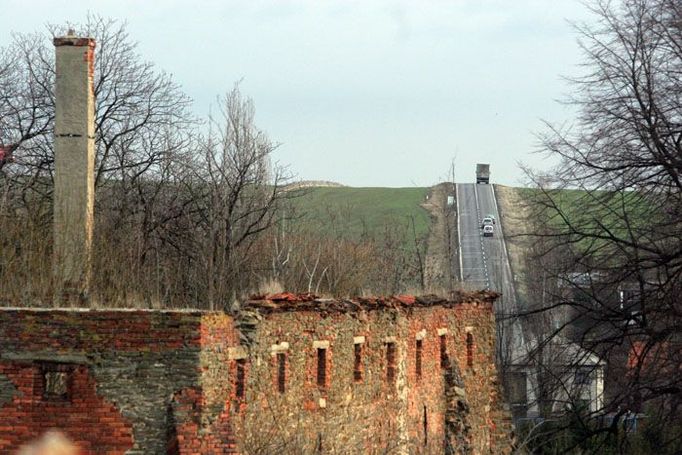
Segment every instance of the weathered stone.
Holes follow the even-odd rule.
[[[364,453],[370,446],[394,453],[507,453],[510,443],[496,385],[488,379],[495,374],[492,332],[495,328],[491,306],[480,302],[451,304],[436,300],[431,304],[425,303],[380,307],[371,311],[361,305],[326,303],[326,311],[317,311],[313,305],[276,312],[246,306],[251,324],[238,324],[239,318],[220,313],[156,311],[0,310],[0,338],[3,352],[0,361],[0,453],[9,452],[43,429],[60,428],[85,448],[94,446],[111,453],[161,453],[182,454],[237,453],[240,446],[257,447],[264,453],[287,450],[294,453]],[[56,361],[74,373],[69,404],[52,405],[42,394],[41,370]],[[468,363],[465,326],[475,336],[473,363]],[[387,352],[387,342],[394,345],[391,358]],[[237,328],[248,328],[246,338]]]

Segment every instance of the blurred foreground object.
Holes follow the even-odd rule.
[[[39,440],[29,445],[23,447],[19,450],[18,455],[77,455],[80,453],[77,447],[66,438],[62,433],[55,431],[50,431],[42,436]]]

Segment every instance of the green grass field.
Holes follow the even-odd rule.
[[[302,228],[309,228],[350,239],[359,239],[365,237],[377,239],[384,234],[387,226],[408,225],[413,217],[417,236],[424,236],[428,235],[430,220],[427,211],[420,206],[428,192],[429,188],[373,188],[331,187],[319,187],[305,190],[304,195],[292,201],[296,215],[296,222]]]
[[[518,188],[520,196],[528,201],[541,201],[541,205],[547,204],[550,198],[557,208],[547,208],[544,213],[544,223],[560,232],[570,232],[568,222],[577,233],[571,235],[576,247],[585,252],[600,250],[611,243],[599,237],[610,236],[626,240],[633,235],[638,238],[646,233],[652,220],[662,221],[663,215],[658,205],[652,204],[635,191],[629,192],[588,191],[571,189],[552,190],[545,194],[536,189]]]

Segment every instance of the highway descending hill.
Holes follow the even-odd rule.
[[[517,313],[517,302],[510,264],[508,258],[499,214],[493,186],[488,184],[457,184],[456,193],[457,202],[461,281],[468,288],[490,289],[503,294],[496,303],[495,311],[498,322],[499,353],[504,364],[509,364],[512,358],[518,358],[524,345],[523,334],[519,323],[508,317]],[[496,219],[493,237],[483,237],[481,225],[483,218],[490,214]]]
[[[484,246],[484,241],[481,230],[481,221],[483,217],[480,210],[477,194],[476,184],[457,184],[456,192],[460,254],[460,278],[462,283],[473,289],[490,289],[490,279],[485,259]]]

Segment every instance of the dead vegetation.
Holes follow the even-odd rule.
[[[362,231],[349,237],[338,220],[352,221],[355,226],[366,226],[352,210],[329,209],[312,222],[290,201],[309,191],[294,182],[288,170],[271,161],[276,145],[256,125],[254,104],[235,87],[218,99],[211,116],[203,121],[189,113],[190,100],[174,79],[142,58],[122,23],[91,15],[85,23],[75,27],[77,33],[94,37],[97,44],[95,61],[96,129],[95,221],[91,288],[87,300],[92,307],[201,308],[233,311],[240,298],[264,288],[340,296],[380,294],[418,293],[439,288],[431,282],[425,284],[424,239],[418,232],[414,219],[395,217],[379,228],[380,236]],[[0,147],[3,151],[0,178],[0,304],[15,306],[52,306],[54,287],[52,280],[52,200],[54,165],[53,132],[54,120],[54,51],[50,37],[65,31],[51,26],[48,34],[16,35],[12,43],[0,51]]]
[[[455,288],[455,283],[459,284],[455,274],[454,261],[456,248],[456,212],[454,207],[448,206],[448,197],[454,197],[454,183],[445,182],[432,187],[427,199],[422,205],[429,213],[431,217],[431,224],[424,261],[423,282],[423,289],[427,289],[433,292],[437,290],[450,291]]]

